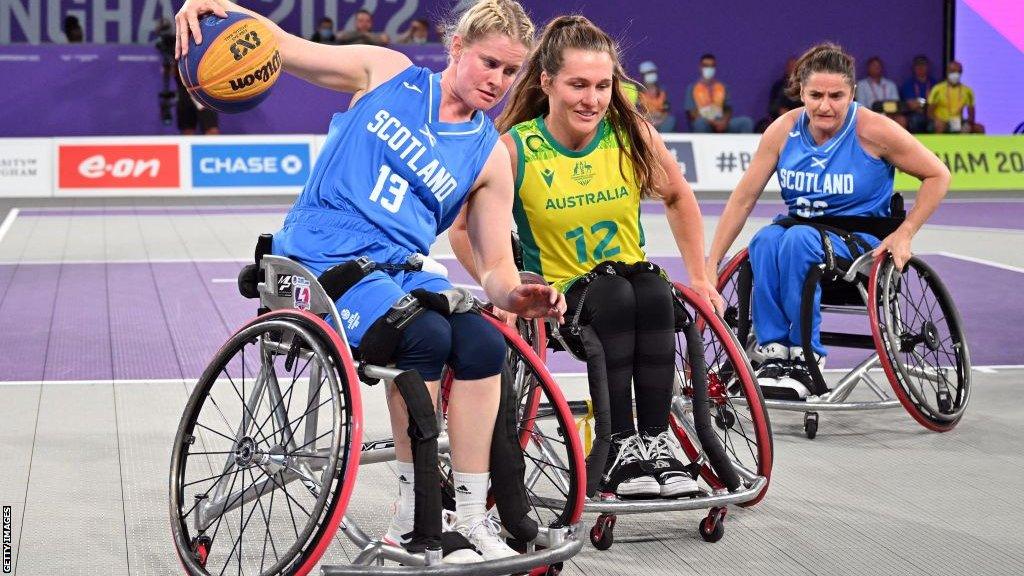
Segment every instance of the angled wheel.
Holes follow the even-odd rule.
[[[332,329],[316,316],[297,310],[281,310],[261,316],[242,327],[220,349],[193,389],[174,440],[170,476],[170,506],[172,534],[183,566],[188,574],[306,574],[311,570],[333,536],[355,484],[361,438],[360,404],[358,382],[349,353]]]
[[[712,427],[741,477],[761,476],[770,479],[773,460],[773,444],[769,417],[749,362],[732,331],[710,305],[685,286],[676,284],[688,313],[695,319],[704,342],[705,354],[704,359],[707,371],[708,404],[705,408],[709,411],[715,425]],[[677,335],[676,360],[679,389],[677,393],[689,400],[693,410],[697,409],[690,379],[691,369],[687,355],[684,333],[680,331]],[[675,411],[670,423],[683,450],[692,461],[697,461],[702,455],[693,433],[692,423],[681,421]],[[700,473],[712,489],[719,489],[725,486],[709,466],[703,465]],[[756,498],[741,505],[751,506],[759,502],[767,491],[767,486]]]
[[[544,342],[543,322],[527,321],[520,329],[539,330],[538,339],[526,343],[515,330],[484,311],[483,316],[502,333],[506,340],[507,356],[502,378],[510,385],[511,393],[510,404],[515,413],[516,433],[523,451],[526,468],[524,480],[531,507],[530,517],[543,527],[559,528],[578,523],[582,514],[585,489],[585,466],[581,442],[575,431],[575,423],[564,397],[535,350],[538,342]],[[453,498],[449,459],[442,458],[443,493]],[[451,375],[447,370],[442,380],[442,408],[447,408],[447,393],[451,385]]]
[[[869,281],[870,297],[869,313],[872,331],[882,367],[900,402],[916,421],[928,429],[941,432],[953,429],[965,413],[971,390],[971,374],[969,353],[958,312],[947,290],[932,268],[916,257],[911,258],[902,272],[897,269],[888,254],[875,260]]]

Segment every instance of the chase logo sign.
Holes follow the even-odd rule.
[[[192,144],[192,181],[194,187],[260,187],[303,186],[309,175],[310,154],[308,144]]]

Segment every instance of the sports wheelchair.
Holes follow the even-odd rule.
[[[435,574],[439,575],[558,574],[564,561],[582,549],[577,535],[584,499],[584,459],[570,409],[542,362],[518,334],[477,302],[474,309],[505,335],[508,366],[502,376],[503,403],[516,408],[511,428],[524,458],[530,518],[537,523],[536,537],[530,541],[508,541],[524,553],[511,558],[461,565],[441,564],[442,549],[430,546],[417,554],[370,537],[355,521],[348,506],[360,465],[392,461],[395,456],[393,439],[365,439],[359,381],[398,383],[403,374],[397,369],[354,362],[335,303],[315,276],[293,260],[269,255],[269,234],[257,246],[256,263],[238,277],[241,294],[260,300],[259,315],[240,328],[215,355],[191,393],[175,437],[170,472],[170,513],[172,537],[183,567],[188,574],[308,574],[326,552],[346,564],[322,565],[323,575]],[[436,411],[441,492],[451,495],[450,459],[444,423],[449,375],[445,375]],[[359,489],[378,494],[379,486]]]
[[[923,427],[940,433],[953,429],[961,419],[969,401],[971,386],[970,358],[959,315],[945,287],[933,269],[917,257],[912,257],[902,270],[897,269],[889,253],[873,259],[869,250],[852,261],[832,255],[830,244],[825,242],[825,261],[810,269],[803,285],[801,327],[804,364],[813,381],[807,400],[765,399],[768,408],[804,413],[803,430],[810,440],[818,434],[818,412],[889,409],[901,406]],[[757,343],[752,328],[751,292],[754,281],[746,247],[721,267],[717,287],[727,304],[725,319],[755,361],[759,360],[753,352]],[[822,318],[821,343],[826,346],[871,350],[871,354],[830,386],[826,381],[810,347],[813,294],[819,284],[822,289],[820,302]],[[897,229],[905,217],[902,195],[894,194],[890,204],[891,218],[845,217],[796,218],[796,223],[834,232],[845,238],[855,232],[865,232],[882,239]],[[836,320],[839,315],[868,316],[870,334],[847,332],[849,328]],[[870,373],[880,366],[894,393],[890,395]],[[850,399],[859,383],[864,383],[875,397]],[[834,315],[828,320],[833,329],[825,331],[826,314]]]
[[[597,549],[606,550],[614,543],[614,530],[618,515],[705,509],[711,509],[699,525],[699,532],[704,541],[715,542],[723,537],[727,504],[749,507],[757,504],[766,494],[773,462],[773,447],[770,423],[750,363],[732,332],[704,299],[684,285],[674,282],[677,322],[675,378],[669,425],[685,461],[701,482],[701,493],[691,498],[646,500],[621,500],[596,493],[585,501],[584,512],[597,513],[598,517],[590,531],[591,542]],[[556,335],[558,328],[551,321],[519,320],[518,328],[524,339],[532,343],[537,354],[543,358],[547,349],[567,351],[577,359],[586,362],[582,352]],[[582,429],[593,412],[591,400],[573,400],[568,404]],[[547,283],[539,274],[520,272],[523,283]],[[590,473],[603,469],[603,463],[590,463]],[[517,240],[513,240],[518,255]]]

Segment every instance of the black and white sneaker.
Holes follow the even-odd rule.
[[[689,469],[677,457],[667,429],[656,436],[644,436],[648,456],[660,489],[660,496],[664,498],[676,498],[681,496],[694,494],[699,492],[698,484],[691,474]]]
[[[612,446],[612,453],[608,456],[613,462],[602,479],[603,490],[607,492],[614,492],[619,498],[628,499],[657,498],[661,493],[661,486],[651,472],[645,445],[641,437],[635,433],[627,437],[614,440]]]

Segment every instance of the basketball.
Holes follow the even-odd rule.
[[[282,62],[277,47],[277,42],[269,28],[258,19],[241,13],[229,12],[226,19],[210,14],[200,19],[203,43],[190,46],[187,55],[178,60],[179,73],[185,87],[197,103],[221,112],[234,113],[252,109],[267,97],[280,74]]]

